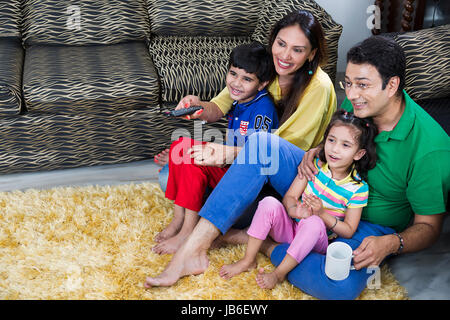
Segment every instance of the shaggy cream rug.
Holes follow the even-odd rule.
[[[256,271],[241,274],[230,280],[224,280],[218,275],[220,267],[225,263],[230,263],[241,258],[245,251],[245,245],[209,250],[210,266],[203,275],[184,277],[173,287],[145,289],[143,285],[146,276],[159,274],[170,260],[171,255],[160,256],[150,250],[155,244],[152,238],[169,223],[172,216],[172,202],[165,199],[164,195],[156,184],[144,183],[135,185],[75,187],[56,188],[42,191],[34,190],[0,193],[0,299],[213,299],[246,299],[250,300],[281,299],[313,299],[285,281],[272,290],[259,289],[255,281]],[[407,299],[407,294],[386,267],[381,268],[381,289],[365,289],[358,299]],[[259,254],[258,266],[269,270],[273,269],[269,259]]]

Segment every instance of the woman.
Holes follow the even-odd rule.
[[[147,278],[145,286],[169,286],[185,275],[202,273],[208,266],[206,251],[218,236],[227,232],[255,200],[265,184],[269,183],[280,195],[284,195],[297,173],[297,168],[305,151],[318,145],[322,139],[325,130],[336,108],[336,97],[333,85],[328,75],[321,70],[320,66],[325,60],[325,43],[321,25],[309,11],[299,10],[289,14],[276,23],[270,36],[269,44],[277,76],[269,85],[268,89],[278,107],[280,127],[274,134],[260,133],[251,135],[243,149],[211,143],[191,148],[191,154],[197,165],[223,165],[227,159],[235,159],[230,168],[209,197],[199,214],[202,218],[191,235],[175,255],[163,273],[155,278]],[[200,105],[205,108],[199,119],[210,121],[216,121],[229,111],[232,102],[225,88],[217,97],[208,102],[200,101],[196,96],[188,96],[182,99],[177,108],[193,105]],[[253,159],[256,152],[259,159]],[[195,114],[190,118],[196,118],[199,114]]]

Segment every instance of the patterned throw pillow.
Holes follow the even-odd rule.
[[[334,82],[336,75],[338,44],[343,27],[334,21],[328,13],[315,2],[312,0],[265,0],[261,14],[259,16],[257,25],[253,34],[252,39],[268,44],[269,35],[274,24],[287,14],[295,10],[301,9],[310,11],[320,22],[324,31],[328,49],[328,62],[322,68],[330,77],[333,82]]]
[[[112,44],[133,40],[147,40],[150,31],[147,7],[145,0],[112,0],[104,1],[81,0],[77,1],[63,0],[23,0],[23,40],[26,45],[43,44],[73,45]]]
[[[446,97],[450,97],[450,24],[438,27],[400,34],[394,37],[397,43],[404,49],[406,57],[406,78],[405,89],[410,96],[416,100]]]
[[[249,36],[254,30],[262,5],[262,0],[229,0],[225,1],[209,0],[147,0],[152,33],[157,35],[186,36],[203,36],[208,35],[219,36]]]
[[[157,70],[160,79],[162,102],[177,102],[186,95],[192,94],[197,95],[203,100],[209,100],[218,94],[225,86],[225,80],[229,57],[232,49],[237,45],[251,42],[250,37],[224,37],[200,36],[196,37],[158,36],[152,39],[149,48],[150,54]]]

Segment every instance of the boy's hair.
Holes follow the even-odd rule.
[[[356,182],[360,182],[355,175],[355,170],[358,172],[362,179],[367,179],[367,172],[371,169],[375,167],[377,159],[375,137],[378,133],[378,129],[371,118],[361,118],[354,116],[354,114],[343,109],[338,109],[333,115],[331,120],[324,134],[324,138],[321,144],[321,149],[319,153],[319,158],[322,162],[326,162],[324,147],[327,138],[330,131],[333,126],[349,126],[357,130],[358,132],[356,139],[359,145],[359,149],[366,149],[366,152],[362,158],[355,162],[355,166],[351,176]]]
[[[270,54],[267,50],[265,46],[258,42],[256,41],[249,44],[243,44],[236,47],[231,51],[228,67],[229,69],[232,65],[237,68],[244,69],[247,73],[251,73],[256,75],[260,82],[270,81],[273,77],[274,73],[274,68],[272,59]]]
[[[398,96],[402,96],[402,91],[405,85],[405,78],[406,60],[404,52],[401,46],[396,43],[393,39],[381,36],[371,36],[350,49],[347,54],[347,63],[362,64],[367,63],[375,67],[380,74],[382,79],[382,89],[384,90],[389,80],[394,76],[398,76],[400,81],[397,93]]]

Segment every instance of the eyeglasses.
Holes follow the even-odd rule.
[[[354,84],[348,81],[339,81],[339,86],[340,84],[341,89],[345,90],[349,90]],[[356,83],[356,88],[358,88],[360,90],[365,90],[370,88],[374,86],[372,86],[364,83]]]

